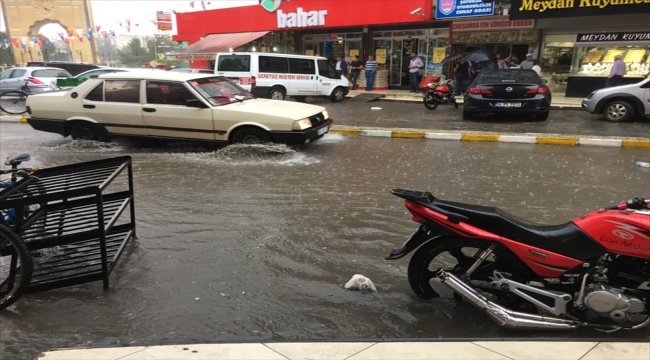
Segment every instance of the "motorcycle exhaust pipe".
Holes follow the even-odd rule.
[[[447,286],[474,305],[483,310],[499,325],[503,327],[511,328],[536,330],[541,329],[568,330],[574,329],[582,325],[581,322],[553,317],[547,317],[535,314],[531,314],[513,311],[505,308],[495,303],[490,301],[474,289],[454,275],[441,269],[436,276]]]

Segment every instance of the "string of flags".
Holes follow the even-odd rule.
[[[112,41],[116,38],[116,31],[103,29],[101,25],[84,29],[70,29],[67,33],[59,32],[52,38],[42,34],[36,36],[26,37],[14,37],[10,39],[4,39],[0,45],[4,48],[12,46],[17,49],[37,46],[42,47],[50,45],[58,41],[61,41],[69,45],[74,41],[83,42],[85,39],[89,41],[102,38]],[[154,25],[158,25],[158,30],[171,30],[171,17],[166,14],[162,19],[159,14],[157,19],[151,21]],[[128,18],[118,22],[119,27],[126,30],[127,32],[131,32],[132,26],[139,27],[140,23],[132,23],[131,19]],[[196,3],[199,3],[201,9],[205,10],[211,5],[212,1],[189,1],[190,8],[200,10]],[[178,12],[170,8],[171,12],[176,13]]]

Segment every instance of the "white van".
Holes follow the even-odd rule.
[[[226,77],[237,82],[258,97],[268,97],[273,99],[282,100],[287,96],[291,96],[302,101],[307,96],[329,96],[333,102],[343,101],[349,90],[349,83],[346,77],[341,75],[324,57],[269,53],[245,52],[238,52],[236,53],[217,53],[215,61],[215,74]]]

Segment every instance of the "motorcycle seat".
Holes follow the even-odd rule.
[[[604,248],[586,234],[572,222],[556,225],[544,225],[532,224],[519,219],[515,216],[497,208],[477,205],[466,204],[436,199],[432,203],[445,210],[462,215],[468,218],[464,222],[503,237],[580,260],[587,260],[599,256],[605,252]]]

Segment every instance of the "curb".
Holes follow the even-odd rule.
[[[377,100],[387,101],[406,102],[422,102],[422,97],[411,96],[405,95],[385,95]],[[583,110],[580,104],[563,103],[559,103],[555,104],[551,103],[550,108],[552,110]],[[462,106],[463,102],[462,99],[457,99],[458,106]]]
[[[601,146],[635,148],[646,148],[650,149],[650,139],[644,138],[607,137],[589,136],[565,135],[547,134],[543,135],[535,134],[520,134],[477,132],[401,129],[356,127],[335,125],[331,128],[330,132],[334,134],[339,134],[344,136],[363,137],[381,137],[413,139],[453,140],[460,141],[493,142],[540,144],[556,145],[583,146]]]

